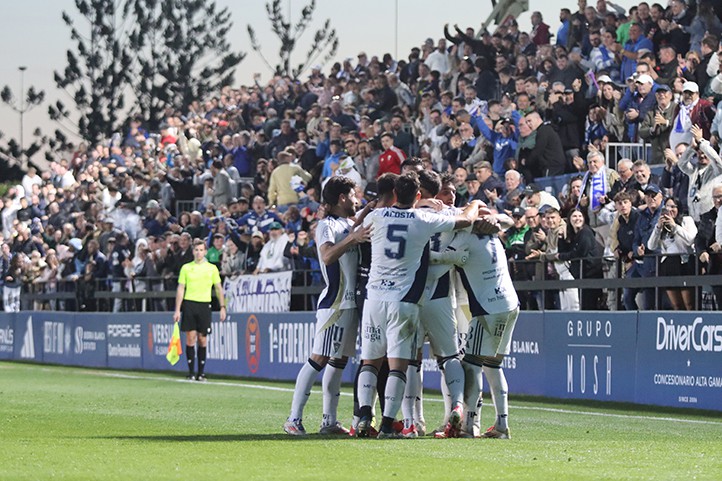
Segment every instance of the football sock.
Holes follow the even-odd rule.
[[[339,359],[331,359],[326,367],[322,380],[323,400],[323,426],[336,424],[337,420],[337,411],[340,394],[341,380],[343,371],[347,364],[347,360]]]
[[[389,373],[390,369],[389,367],[388,360],[385,358],[377,372],[377,383],[376,388],[382,413],[385,406],[385,391]]]
[[[404,423],[404,428],[409,428],[414,421],[414,412],[417,398],[419,397],[420,387],[420,371],[418,368],[421,364],[417,361],[411,361],[407,367],[406,376],[407,381],[405,388],[403,401],[401,406]]]
[[[491,365],[484,362],[483,370],[489,385],[496,411],[496,420],[495,425],[498,430],[504,430],[508,429],[508,385],[503,370],[500,365]]]
[[[451,398],[448,387],[446,383],[445,377],[445,373],[441,370],[441,382],[440,387],[444,404],[444,416],[442,426],[444,426],[448,423],[449,419],[449,415],[452,408],[451,402]]]
[[[187,344],[186,349],[186,353],[189,372],[192,376],[194,374],[195,352],[195,346],[188,346]]]
[[[460,361],[457,356],[445,360],[440,363],[440,369],[443,365],[444,378],[450,397],[451,408],[450,409],[464,402],[464,396],[465,374]]]
[[[300,370],[296,380],[289,419],[302,419],[303,414],[303,410],[311,393],[312,387],[322,367],[313,360],[309,358]]]
[[[424,422],[423,395],[423,373],[422,364],[420,360],[417,369],[418,373],[419,386],[418,391],[417,389],[418,394],[415,401],[415,410],[414,408],[415,420],[417,422]]]
[[[353,411],[354,421],[358,421],[360,407],[358,397],[358,381],[362,366],[362,364],[359,364],[355,376],[353,386],[353,394],[354,400]]]
[[[406,376],[404,372],[397,370],[391,370],[387,381],[385,395],[385,404],[383,412],[384,418],[389,418],[394,419],[398,413],[403,400],[406,381]]]
[[[464,400],[465,406],[465,412],[464,431],[470,433],[477,434],[474,430],[475,427],[480,428],[480,422],[482,403],[482,396],[481,396],[483,385],[482,364],[481,359],[475,356],[466,355],[462,364],[465,374]]]
[[[206,364],[207,347],[201,346],[199,345],[197,350],[198,352],[198,374],[199,376],[204,374],[205,362]]]
[[[369,414],[374,403],[374,398],[377,382],[378,370],[372,365],[363,365],[361,368],[358,379],[358,394],[360,409],[359,414],[362,418],[365,415],[363,411],[365,407],[369,409]]]
[[[353,410],[352,427],[355,429],[358,424],[360,417],[360,407],[358,399],[358,380],[362,365],[359,364],[354,378],[353,387]]]

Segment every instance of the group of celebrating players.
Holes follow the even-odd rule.
[[[421,398],[421,346],[427,338],[442,374],[441,388],[445,404],[445,420],[433,433],[435,437],[479,437],[508,439],[508,387],[501,364],[508,351],[519,310],[519,302],[510,277],[504,249],[496,234],[514,223],[506,214],[494,212],[477,200],[462,209],[454,207],[455,191],[453,177],[422,169],[407,161],[400,175],[386,173],[377,180],[377,197],[361,210],[354,183],[346,177],[331,177],[322,192],[328,210],[316,229],[316,244],[326,286],[318,301],[316,333],[311,355],[297,376],[290,415],[283,428],[290,435],[307,435],[302,422],[303,410],[319,372],[325,368],[322,381],[323,419],[319,433],[385,438],[412,438],[427,435]],[[361,332],[361,361],[356,380],[354,418],[350,432],[336,419],[343,370],[356,348],[356,335]],[[496,423],[482,434],[480,428],[482,377],[486,376],[496,411]],[[383,416],[378,430],[373,426],[377,391]],[[395,421],[400,409],[403,421]]]

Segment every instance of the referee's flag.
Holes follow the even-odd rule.
[[[175,365],[179,360],[182,353],[182,349],[180,335],[179,324],[175,321],[171,339],[169,344],[167,353],[166,358],[171,365]]]

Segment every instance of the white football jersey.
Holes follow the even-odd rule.
[[[451,271],[454,265],[448,264],[431,264],[427,275],[426,294],[426,299],[434,299],[448,296],[450,287]],[[438,253],[445,252],[454,239],[457,231],[448,231],[434,234],[430,240],[430,251]],[[438,212],[439,215],[450,216],[455,216],[461,213],[464,209],[453,207],[448,207]]]
[[[321,269],[326,286],[322,292],[318,304],[318,309],[351,309],[356,307],[355,298],[356,279],[358,264],[358,249],[354,247],[345,252],[338,260],[331,264],[327,265],[320,261]],[[330,216],[319,221],[316,230],[316,242],[319,261],[321,257],[320,247],[327,243],[336,244],[344,240],[351,231],[353,223],[350,219]]]
[[[518,307],[519,301],[508,268],[504,247],[497,236],[478,236],[469,232],[458,232],[456,240],[465,236],[467,245],[469,249],[469,259],[463,267],[457,267],[457,271],[468,296],[470,310],[473,317],[489,314],[496,314],[510,311]]]
[[[452,216],[445,216],[419,209],[401,209],[394,206],[375,210],[365,218],[364,225],[373,225],[373,230],[371,238],[372,252],[371,269],[367,286],[367,299],[372,300],[418,303],[423,293],[427,278],[429,241],[434,234],[454,230],[455,220]]]

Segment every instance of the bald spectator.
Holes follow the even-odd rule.
[[[522,162],[521,168],[529,173],[530,178],[534,178],[552,176],[564,174],[566,169],[565,153],[559,136],[551,125],[543,122],[538,112],[532,112],[524,118],[531,132],[535,133],[535,143],[529,154]]]

